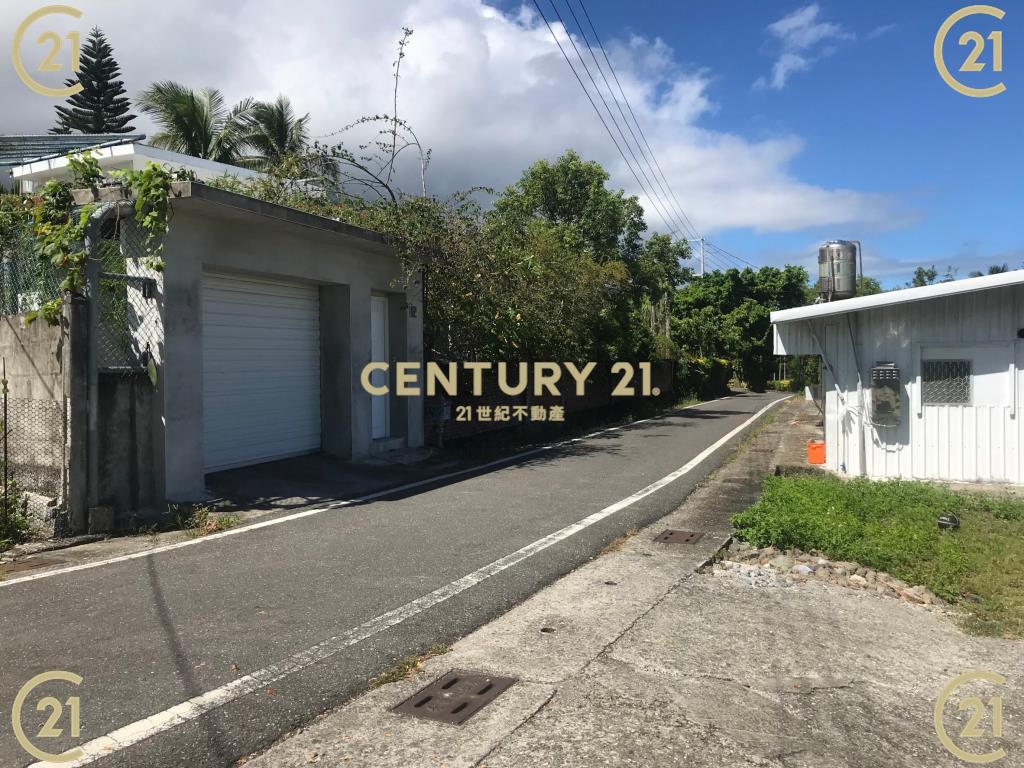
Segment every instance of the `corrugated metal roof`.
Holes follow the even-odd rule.
[[[893,305],[919,301],[1019,284],[1024,283],[1024,270],[1014,270],[1003,273],[947,282],[921,287],[891,291],[877,294],[777,311],[771,313],[771,323],[796,321],[866,310]]]
[[[103,145],[109,146],[140,141],[145,138],[145,134],[45,134],[41,135],[0,135],[0,166],[13,166],[45,158],[62,155],[91,147]]]

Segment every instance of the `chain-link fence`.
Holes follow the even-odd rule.
[[[0,315],[11,316],[37,310],[46,302],[56,298],[60,295],[60,280],[56,268],[40,259],[35,252],[35,241],[27,225],[23,230],[14,233],[9,242],[0,243],[1,258],[0,263]]]
[[[112,215],[103,221],[92,249],[99,266],[98,283],[97,367],[100,373],[128,375],[146,373],[153,377],[159,360],[160,316],[156,298],[159,273],[147,264],[149,256],[145,247],[144,235],[132,217]]]
[[[63,401],[4,397],[3,413],[6,430],[0,437],[3,441],[4,458],[11,476],[21,491],[38,495],[51,499],[61,499],[64,477],[66,430],[66,421]]]
[[[126,408],[137,408],[139,382],[156,381],[161,354],[162,327],[158,299],[160,273],[152,268],[143,233],[135,222],[130,204],[105,204],[94,214],[86,241],[88,266],[85,271],[88,312],[69,312],[65,321],[51,326],[42,317],[26,322],[43,304],[61,296],[59,271],[37,255],[30,227],[0,241],[0,352],[7,376],[0,403],[4,409],[0,419],[0,473],[9,483],[1,491],[16,491],[41,528],[60,534],[66,526],[70,475],[72,394],[88,386],[91,406],[109,411],[98,438],[102,443],[120,428],[116,417]],[[88,365],[77,355],[73,364],[70,349],[87,349],[73,339],[87,338]],[[97,457],[120,455],[97,444]],[[100,480],[99,494],[111,483]]]
[[[42,305],[60,296],[60,278],[56,268],[38,257],[30,228],[27,224],[22,230],[11,233],[0,245],[0,351],[3,356],[4,383],[0,405],[0,470],[4,482],[3,495],[16,494],[11,503],[24,505],[42,531],[61,533],[61,503],[65,497],[67,457],[67,401],[62,386],[61,327],[49,327],[41,318],[31,328],[25,325],[26,314],[40,310]]]

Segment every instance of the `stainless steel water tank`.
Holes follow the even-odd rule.
[[[825,301],[855,297],[857,290],[857,268],[858,244],[848,240],[830,240],[819,248],[819,293]]]

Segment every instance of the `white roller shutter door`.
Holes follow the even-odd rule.
[[[204,465],[207,472],[246,465],[318,451],[321,445],[319,309],[317,286],[266,279],[208,274],[203,277],[203,435]]]

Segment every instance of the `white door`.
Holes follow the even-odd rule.
[[[208,274],[203,276],[203,444],[205,469],[209,472],[318,451],[321,445],[319,310],[317,286],[266,279]]]
[[[388,333],[387,298],[378,296],[371,296],[371,362],[388,362]],[[383,439],[389,436],[389,395],[371,395],[371,423],[373,439]],[[383,371],[374,371],[370,378],[372,386],[384,386],[388,384],[388,374]]]

